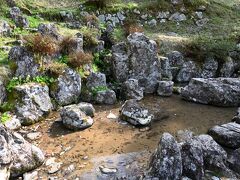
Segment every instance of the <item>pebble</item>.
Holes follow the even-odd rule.
[[[33,133],[28,133],[27,136],[28,139],[32,140],[36,140],[40,138],[41,138],[42,135],[41,132],[31,132]]]
[[[114,174],[118,171],[117,170],[116,168],[109,168],[104,166],[100,166],[99,168],[102,173],[105,174]]]
[[[28,172],[24,174],[23,175],[23,180],[38,180],[38,171],[34,171],[32,172]]]

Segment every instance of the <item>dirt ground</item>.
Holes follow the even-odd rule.
[[[163,98],[155,96],[148,96],[140,103],[152,110],[159,111],[159,119],[162,119],[153,123],[150,128],[137,128],[120,120],[108,119],[107,117],[110,112],[116,115],[119,115],[119,110],[121,106],[121,102],[113,106],[103,106],[95,105],[96,113],[94,119],[95,123],[92,127],[84,130],[74,132],[65,128],[61,122],[58,113],[52,113],[48,119],[32,126],[26,128],[26,132],[34,131],[41,132],[42,134],[41,138],[33,142],[46,153],[46,157],[56,157],[57,161],[63,163],[60,170],[53,175],[48,175],[47,170],[43,165],[39,171],[43,180],[49,176],[59,177],[57,179],[74,179],[87,172],[91,171],[94,167],[93,159],[102,158],[113,155],[119,155],[135,153],[142,153],[140,158],[136,160],[139,164],[146,166],[150,155],[156,147],[163,132],[169,132],[175,134],[179,130],[183,130],[187,129],[192,131],[196,134],[206,133],[208,129],[218,124],[229,122],[236,112],[236,108],[223,108],[197,104],[184,101],[179,96],[175,95],[169,98]],[[75,170],[70,173],[64,170],[73,163]],[[161,117],[161,111],[165,114],[163,120]]]

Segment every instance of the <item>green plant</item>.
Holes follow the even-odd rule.
[[[52,77],[46,76],[37,76],[33,78],[30,78],[30,76],[26,77],[28,78],[14,77],[9,81],[9,82],[6,87],[6,90],[11,93],[16,86],[21,85],[25,83],[33,82],[42,83],[49,85],[53,83],[56,80]]]
[[[0,112],[12,111],[14,107],[14,103],[9,102],[5,102],[1,105],[0,106]]]
[[[58,62],[53,62],[49,64],[46,66],[46,69],[50,75],[50,76],[57,77],[62,74],[63,74],[64,70],[67,68],[67,64]]]
[[[109,57],[112,55],[110,50],[106,49],[104,49],[104,50],[98,53],[95,53],[94,55],[93,62],[95,66],[96,66],[99,71],[103,72],[107,71],[106,70],[110,65],[109,63],[104,61],[104,58]]]
[[[93,87],[95,88],[91,89],[91,91],[94,97],[95,96],[96,96],[98,92],[103,91],[109,90],[110,89],[106,86],[96,86],[98,87]]]
[[[80,30],[80,31],[83,35],[83,42],[84,48],[91,48],[92,46],[96,46],[98,44],[98,40],[97,37],[100,36],[100,31],[97,29],[96,28],[82,27]]]
[[[112,37],[115,42],[119,42],[124,40],[125,38],[125,33],[124,28],[123,30],[120,26],[119,28],[115,28],[112,34]]]
[[[68,62],[69,57],[66,55],[64,55],[62,56],[56,60],[60,63],[67,64]]]
[[[4,124],[11,119],[11,117],[9,113],[7,112],[3,113],[1,116],[1,120],[0,120],[2,124]]]

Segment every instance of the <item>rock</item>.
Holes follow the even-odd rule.
[[[197,26],[202,27],[206,25],[209,21],[209,19],[208,18],[204,18],[202,19],[196,20],[195,22]]]
[[[23,180],[38,180],[39,175],[38,177],[38,171],[34,171],[32,172],[28,172],[23,174]]]
[[[165,57],[161,57],[160,59],[161,67],[161,74],[163,79],[170,80],[170,82],[173,78],[170,65],[169,59]]]
[[[229,123],[227,124],[219,125],[215,126],[209,130],[209,135],[211,135],[215,141],[216,141],[220,144],[226,147],[232,148],[235,149],[240,148],[240,124],[234,123]]]
[[[117,119],[118,118],[115,114],[111,113],[108,113],[110,114],[106,117],[109,119]]]
[[[206,79],[208,78],[212,78],[216,77],[218,68],[218,63],[215,59],[211,58],[207,58],[204,63],[203,66],[201,74],[201,77]]]
[[[237,149],[235,150],[231,153],[230,154],[228,157],[227,163],[228,162],[230,168],[239,174],[240,174],[240,149]]]
[[[235,66],[232,58],[229,57],[223,65],[223,66],[220,71],[220,76],[222,77],[226,77],[228,78],[232,76],[235,70]]]
[[[33,77],[39,76],[41,74],[40,71],[40,65],[36,63],[35,58],[34,60],[34,55],[26,50],[26,48],[20,46],[16,46],[11,49],[9,53],[9,61],[15,64],[16,66],[15,75],[16,77],[27,78],[28,76]]]
[[[152,20],[148,22],[148,25],[152,27],[154,27],[158,24],[157,23],[156,19],[152,19]]]
[[[30,132],[32,133],[28,133],[26,137],[29,138],[27,139],[34,141],[32,140],[36,140],[40,138],[41,138],[42,134],[41,132]]]
[[[209,170],[225,175],[223,176],[228,176],[232,177],[233,174],[230,169],[226,166],[227,154],[225,150],[218,144],[214,141],[212,137],[208,135],[201,135],[196,137],[202,145],[203,154],[205,167],[208,171]]]
[[[60,168],[62,163],[58,162],[55,162],[56,158],[52,157],[53,158],[49,158],[45,163],[45,164],[48,168],[48,172],[49,174],[53,174],[57,172],[57,170],[58,172]]]
[[[191,142],[194,136],[193,132],[188,130],[179,130],[177,133],[177,140],[180,142]]]
[[[137,102],[137,100],[127,100],[122,106],[122,107],[120,111],[120,119],[123,120],[124,120],[134,125],[149,125],[151,122],[153,118],[153,115],[146,109],[140,106]]]
[[[12,130],[17,130],[21,128],[21,123],[19,119],[18,119],[16,115],[9,114],[9,120],[4,123],[4,126],[9,129]]]
[[[174,21],[179,22],[187,20],[187,19],[186,15],[178,12],[177,12],[173,14],[169,17],[170,22],[171,21]]]
[[[171,0],[171,3],[174,5],[178,5],[183,4],[183,0]]]
[[[11,27],[9,25],[6,21],[2,21],[1,19],[0,24],[0,36],[10,36],[12,31]]]
[[[204,175],[204,168],[203,151],[201,145],[197,139],[193,138],[185,141],[181,146],[182,168],[183,166],[183,176],[185,176],[194,180],[198,180],[203,179]]]
[[[104,166],[100,166],[99,168],[102,173],[105,174],[113,174],[117,173],[117,169],[115,168],[109,168]]]
[[[203,12],[201,11],[196,11],[195,14],[198,19],[203,19]]]
[[[140,87],[139,84],[138,80],[134,79],[130,79],[126,81],[125,81],[122,86],[121,89],[122,93],[121,93],[123,98],[127,100],[132,99],[140,100],[143,99],[144,95],[143,90],[144,89]]]
[[[72,21],[74,19],[73,16],[72,12],[68,11],[60,11],[60,15],[63,20],[66,21]]]
[[[69,68],[66,68],[59,76],[56,81],[52,84],[50,88],[50,92],[51,96],[55,99],[58,104],[62,106],[67,105],[78,102],[81,91],[81,78],[79,74],[75,71]]]
[[[158,87],[157,94],[160,96],[171,96],[173,92],[173,88],[174,82],[172,81],[159,81],[159,85]]]
[[[10,10],[10,15],[12,19],[15,23],[17,27],[23,28],[23,27],[25,28],[29,26],[29,23],[26,17],[23,16],[21,10],[17,7],[12,7]]]
[[[87,83],[86,84],[87,88],[92,89],[96,88],[97,87],[105,87],[107,86],[106,82],[106,78],[105,74],[98,72],[100,73],[96,73],[92,72],[88,77],[87,79]]]
[[[10,166],[11,177],[16,177],[34,169],[42,165],[44,161],[44,155],[40,149],[24,140],[24,138],[20,135],[7,130],[4,126],[0,125],[0,142],[1,146],[0,155],[0,163],[1,167],[8,165],[9,168]]]
[[[167,59],[168,57],[169,61],[170,66],[177,67],[182,66],[184,62],[184,56],[178,51],[173,51],[167,54]]]
[[[113,74],[115,78],[118,82],[124,82],[131,78],[139,80],[140,87],[144,87],[144,93],[152,93],[156,92],[158,82],[161,78],[161,74],[160,63],[158,59],[157,50],[157,46],[156,42],[151,40],[142,33],[135,33],[128,36],[126,43],[122,43],[115,45],[112,49],[113,53],[112,58],[113,56],[112,66]]]
[[[233,117],[232,121],[236,122],[236,123],[240,124],[240,106],[237,111],[236,116]]]
[[[41,24],[43,23],[39,24],[38,28],[38,32],[44,36],[47,35],[45,36],[49,36],[57,40],[61,40],[62,38],[62,37],[58,32],[58,28],[53,24]]]
[[[117,102],[116,93],[112,90],[106,89],[108,90],[101,90],[96,92],[96,95],[93,95],[94,97],[93,96],[95,103],[100,104],[112,105],[116,103]]]
[[[22,125],[29,125],[39,121],[40,120],[45,116],[49,114],[53,107],[49,95],[49,90],[47,86],[42,84],[34,83],[27,83],[25,84],[16,86],[14,89],[17,97],[15,106],[16,110],[16,114],[19,118],[21,122]]]
[[[170,13],[167,11],[165,12],[161,11],[163,12],[159,12],[157,16],[157,19],[165,19],[169,18]]]
[[[85,129],[92,126],[93,124],[93,120],[92,118],[87,116],[81,109],[79,105],[73,104],[74,105],[69,105],[62,108],[60,112],[61,120],[62,118],[63,125],[70,129],[75,130],[80,130]]]
[[[189,84],[189,85],[182,89],[181,96],[186,100],[187,100],[204,104],[209,104],[219,106],[240,106],[240,80],[237,78],[217,78],[207,79],[197,78],[193,78]]]
[[[0,105],[1,105],[6,101],[7,97],[7,92],[5,86],[5,85],[0,79]]]
[[[94,117],[95,111],[95,109],[92,104],[84,102],[79,103],[78,105],[82,112],[83,111],[87,116]]]
[[[181,179],[182,175],[182,164],[181,151],[179,146],[173,136],[165,132],[162,136],[160,141],[158,147],[155,152],[152,156],[150,161],[149,170],[149,174],[153,177],[159,178],[160,180],[171,179],[177,179],[175,180]]]
[[[69,43],[65,46],[68,46],[64,48],[66,49],[61,50],[64,51],[61,53],[68,54],[82,52],[83,52],[83,35],[81,33],[77,33],[77,34],[69,39]]]
[[[198,76],[198,70],[195,63],[192,61],[187,61],[189,62],[184,62],[181,69],[180,70],[176,78],[176,81],[178,82],[185,83],[183,82],[188,82],[193,78]]]

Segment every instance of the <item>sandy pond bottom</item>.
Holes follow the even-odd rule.
[[[94,120],[95,122],[93,126],[83,131],[72,132],[64,128],[57,113],[53,113],[48,119],[25,129],[29,130],[35,130],[42,133],[42,137],[34,142],[46,153],[46,157],[56,157],[57,161],[62,163],[60,170],[54,174],[48,174],[48,169],[43,165],[39,170],[39,174],[44,180],[48,177],[55,177],[58,179],[75,179],[77,178],[86,180],[90,179],[111,179],[115,177],[126,177],[126,179],[135,179],[129,177],[135,177],[143,172],[147,165],[150,155],[156,148],[162,133],[167,132],[174,134],[179,130],[183,130],[187,129],[192,131],[196,134],[206,133],[208,129],[218,124],[229,122],[236,112],[236,108],[223,108],[204,105],[183,101],[179,96],[175,95],[169,98],[163,98],[155,96],[147,96],[141,103],[150,109],[160,110],[169,115],[169,117],[153,123],[150,130],[136,128],[126,123],[116,120],[107,119],[107,115],[111,112],[118,116],[121,103],[113,106],[95,106],[96,112]],[[119,169],[114,175],[105,175],[100,172],[99,166],[112,167]],[[69,168],[70,164],[74,166],[74,169]]]

